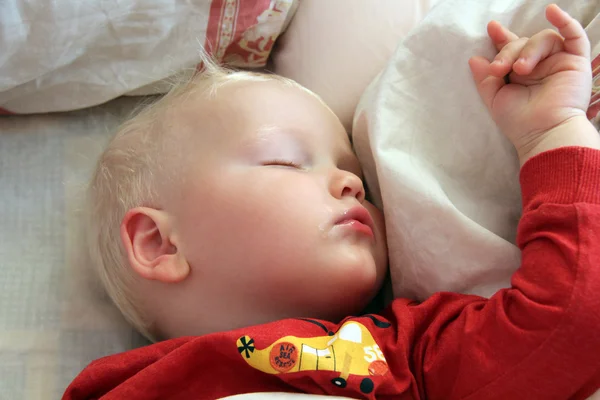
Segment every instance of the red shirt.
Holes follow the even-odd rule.
[[[523,215],[519,225],[517,242],[522,251],[522,265],[512,278],[512,287],[498,292],[490,299],[453,293],[438,293],[422,303],[397,298],[383,314],[349,318],[339,324],[307,319],[294,319],[203,336],[178,338],[94,361],[71,383],[63,399],[210,399],[236,394],[268,391],[299,392],[377,399],[576,399],[587,397],[600,386],[600,151],[571,147],[543,153],[527,162],[521,172]]]

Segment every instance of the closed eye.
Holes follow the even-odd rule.
[[[292,161],[282,160],[269,160],[271,161],[263,162],[262,165],[267,166],[281,166],[294,168],[299,169],[301,168],[301,165],[293,162]]]

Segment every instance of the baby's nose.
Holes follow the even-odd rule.
[[[364,187],[361,179],[353,173],[346,171],[342,171],[340,170],[332,185],[332,193],[335,197],[340,198],[351,196],[356,198],[361,203],[365,200],[365,194]]]

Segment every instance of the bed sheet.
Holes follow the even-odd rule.
[[[139,98],[125,98],[88,110],[64,114],[0,117],[0,400],[58,399],[72,378],[91,360],[112,353],[123,351],[147,343],[129,327],[93,284],[76,254],[76,237],[77,193],[113,127],[133,109]]]

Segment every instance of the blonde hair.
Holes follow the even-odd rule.
[[[188,79],[176,82],[168,93],[156,102],[150,105],[119,127],[116,133],[100,156],[86,191],[84,229],[90,261],[105,291],[123,315],[139,332],[152,341],[156,341],[153,324],[141,307],[133,286],[136,278],[129,267],[125,251],[120,238],[120,224],[129,209],[140,206],[154,207],[160,199],[158,183],[174,179],[166,167],[169,143],[176,141],[164,121],[167,116],[167,111],[191,94],[202,93],[212,97],[219,88],[229,83],[243,81],[263,82],[275,80],[310,92],[291,80],[279,76],[252,72],[228,70],[217,65],[203,53],[204,70]]]

